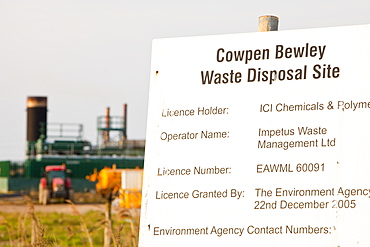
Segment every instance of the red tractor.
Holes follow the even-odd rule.
[[[45,205],[50,204],[50,199],[55,198],[61,198],[68,199],[73,201],[74,191],[72,187],[71,180],[67,175],[66,165],[61,165],[59,166],[46,166],[45,169],[44,177],[40,179],[39,190],[39,203]]]

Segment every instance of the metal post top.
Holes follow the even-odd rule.
[[[260,16],[259,19],[268,18],[280,19],[279,18],[279,17],[272,15],[262,15],[264,16]]]
[[[269,15],[259,16],[258,31],[260,32],[275,31],[279,30],[278,29],[279,18],[277,16]]]

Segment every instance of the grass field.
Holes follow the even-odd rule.
[[[55,213],[35,212],[32,201],[28,199],[28,211],[21,213],[4,213],[0,212],[0,246],[25,247],[33,246],[37,247],[48,246],[92,246],[96,247],[103,246],[104,241],[103,237],[104,233],[105,219],[104,212],[98,211],[89,211],[83,214],[80,214],[74,204],[66,205],[66,207],[72,207],[73,214],[59,213]],[[118,247],[136,247],[138,241],[139,219],[139,214],[133,210],[122,210],[112,216],[113,227],[110,231],[112,240],[111,246]]]

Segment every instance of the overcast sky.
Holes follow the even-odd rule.
[[[149,77],[152,39],[160,38],[253,32],[257,31],[258,15],[274,14],[280,18],[280,30],[302,29],[363,24],[370,24],[370,0],[337,1],[323,0],[300,1],[296,0],[260,0],[256,1],[242,0],[215,0],[211,1],[193,0],[180,1],[174,0],[151,0],[137,1],[115,0],[0,0],[0,133],[0,160],[23,160],[25,155],[26,133],[26,102],[28,96],[48,96],[48,121],[56,123],[80,123],[84,125],[84,138],[95,143],[97,138],[97,117],[105,114],[105,108],[110,107],[112,115],[122,115],[122,104],[128,103],[128,139],[145,139],[147,109],[149,89]]]

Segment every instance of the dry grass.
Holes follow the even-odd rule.
[[[21,247],[67,246],[71,246],[98,247],[103,246],[103,240],[105,219],[103,211],[90,211],[81,215],[76,206],[70,202],[70,207],[72,208],[73,214],[35,212],[32,200],[28,196],[24,199],[28,206],[28,211],[24,213],[0,213],[0,246]],[[139,214],[134,210],[121,210],[112,216],[112,226],[110,230],[112,238],[112,247],[136,247],[138,241],[139,219]]]
[[[82,216],[77,209],[73,202],[69,200],[66,201],[71,205],[73,213],[78,217],[82,231],[85,233],[86,238],[88,241],[90,247],[93,247],[93,242],[88,229],[86,222]]]
[[[127,223],[125,224],[121,224],[118,229],[117,234],[113,237],[115,237],[117,243],[116,247],[131,247],[138,246],[139,226],[139,211],[136,209],[129,210],[125,209],[121,209],[118,214],[118,217],[122,219]],[[122,239],[121,236],[126,236]]]

